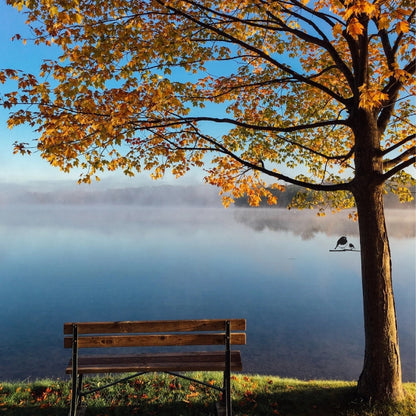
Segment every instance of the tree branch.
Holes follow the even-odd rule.
[[[392,48],[392,51],[394,54],[395,55],[400,46],[400,44],[404,34],[402,31],[397,37],[395,42]],[[416,13],[416,8],[414,8],[408,17],[407,22],[411,25]]]
[[[286,138],[281,136],[276,137],[283,142],[288,143],[313,154],[327,160],[327,163],[332,160],[337,160],[343,163],[347,160],[352,157],[355,151],[354,145],[349,152],[345,154],[341,155],[331,156],[315,150],[309,147],[295,141]],[[181,124],[189,124],[195,131],[196,127],[190,123],[192,122],[197,121],[202,121],[189,118],[176,116],[175,120],[179,117]],[[261,128],[253,128],[253,130],[261,130]],[[220,118],[215,122],[222,122]],[[303,126],[295,126],[296,129]],[[206,117],[203,121],[208,121]],[[281,132],[289,132],[287,131],[281,130]],[[201,134],[198,129],[198,134],[202,135]],[[245,128],[250,128],[249,126]]]
[[[349,191],[351,188],[351,183],[327,184],[327,185],[301,181],[283,174],[265,168],[263,163],[259,164],[255,164],[242,158],[214,139],[201,133],[195,127],[195,133],[208,142],[215,146],[216,149],[221,153],[230,157],[249,169],[258,171],[282,181],[295,185],[314,190],[321,191],[342,191],[344,190]]]
[[[400,163],[406,161],[412,156],[416,156],[416,146],[413,146],[405,151],[394,159],[388,160],[383,162],[383,168],[384,170],[388,170]]]
[[[402,170],[416,163],[416,156],[410,158],[404,162],[398,165],[397,165],[389,171],[381,175],[380,182],[382,183],[384,182]]]
[[[207,117],[202,116],[200,117],[188,117],[183,119],[184,121],[189,122],[195,122],[210,121],[212,122],[229,124],[244,128],[261,131],[267,131],[274,132],[287,133],[301,131],[320,127],[337,126],[349,126],[348,121],[344,120],[330,120],[307,124],[293,126],[284,128],[285,127],[278,127],[266,125],[256,125],[233,119],[224,117],[225,118]]]
[[[378,118],[378,128],[380,133],[384,132],[387,126],[389,120],[394,111],[395,106],[394,104],[396,101],[401,89],[403,88],[403,82],[397,79],[393,75],[387,85],[383,88],[383,92],[389,95],[389,100],[386,105],[382,109]],[[414,75],[416,71],[416,59],[415,59],[404,66],[403,70],[409,73],[409,75]]]
[[[416,138],[416,134],[411,134],[397,143],[390,147],[382,151],[381,154],[383,156],[393,151],[410,141]]]
[[[326,36],[316,23],[309,19],[287,8],[284,8],[287,14],[307,23],[309,25],[320,35],[322,39],[317,38],[297,29],[289,27],[280,19],[273,15],[273,18],[279,22],[281,29],[297,36],[298,38],[310,43],[323,47],[329,53],[337,67],[345,76],[350,87],[353,88],[354,84],[354,77],[350,70]],[[325,21],[333,28],[333,23],[324,14],[315,12],[301,3],[296,1],[291,2],[311,14]]]

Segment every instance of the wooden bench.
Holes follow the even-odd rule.
[[[65,372],[72,375],[72,391],[70,415],[75,416],[84,396],[115,384],[138,376],[148,372],[164,372],[196,382],[215,389],[222,393],[222,403],[226,416],[232,416],[230,388],[230,371],[242,371],[241,351],[231,350],[231,344],[242,345],[246,344],[246,319],[232,319],[228,320],[214,319],[212,320],[187,320],[141,321],[95,322],[64,323],[64,348],[72,348],[72,357]],[[94,390],[83,391],[83,375],[93,373],[129,373],[136,373]],[[158,352],[123,355],[125,354],[101,355],[81,355],[78,350],[86,348],[112,348],[114,347],[150,347]],[[187,371],[223,371],[223,387],[213,386],[177,373]],[[178,346],[222,346],[221,350],[181,352],[161,352],[159,350],[168,351],[161,347]]]

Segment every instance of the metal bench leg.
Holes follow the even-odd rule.
[[[226,329],[225,327],[226,335],[225,367],[224,376],[224,382],[225,404],[226,416],[232,416],[231,395],[230,377],[231,375],[231,361],[230,338],[230,321],[226,321]]]
[[[230,379],[228,378],[225,382],[224,388],[225,394],[225,415],[228,416],[232,416],[231,394],[230,383]]]
[[[72,379],[72,392],[71,399],[70,416],[76,416],[79,408],[81,404],[82,394],[81,396],[82,387],[83,375],[81,374]]]
[[[72,391],[70,412],[70,416],[76,416],[77,409],[80,399],[79,394],[81,390],[82,379],[82,375],[78,375],[78,336],[77,325],[73,325],[72,351]]]
[[[79,400],[78,397],[78,389],[77,376],[75,373],[72,378],[72,392],[71,399],[70,412],[70,416],[76,416],[77,409]]]

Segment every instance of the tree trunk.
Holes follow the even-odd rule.
[[[365,336],[365,351],[364,366],[358,382],[358,391],[360,395],[369,400],[383,401],[390,400],[397,401],[403,399],[404,395],[402,380],[395,307],[392,283],[391,264],[391,256],[385,221],[382,186],[371,185],[367,184],[355,187],[354,193],[358,213],[361,251],[362,278]]]

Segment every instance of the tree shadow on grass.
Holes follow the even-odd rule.
[[[216,416],[215,403],[199,404],[189,404],[182,402],[173,402],[169,404],[160,404],[156,403],[150,404],[140,404],[128,406],[97,406],[91,405],[86,408],[84,413],[79,414],[86,416],[125,416],[129,415],[152,416]],[[38,406],[29,407],[0,408],[0,415],[15,416],[68,416],[69,412],[69,408],[62,408],[54,407],[42,408]]]
[[[141,406],[139,405],[107,407],[105,408],[101,407],[88,407],[84,416],[102,416],[106,415],[111,416],[128,416],[132,415],[145,416],[217,416],[215,408],[215,404],[210,403],[206,406],[202,404],[191,405],[181,402],[173,402],[169,404],[159,404],[155,403],[151,405],[145,405]]]
[[[54,407],[42,408],[38,406],[28,406],[24,407],[0,407],[0,415],[15,416],[68,416],[69,409],[61,408]]]
[[[322,388],[324,387],[309,387],[292,389],[288,386],[287,390],[272,392],[259,393],[253,398],[246,397],[245,404],[243,400],[235,404],[235,413],[254,416],[271,415],[275,414],[281,416],[332,416],[345,415],[346,412],[357,399],[356,388],[348,386]]]
[[[233,416],[269,416],[273,415],[286,416],[332,416],[345,415],[346,408],[350,408],[355,398],[356,389],[352,387],[326,388],[310,386],[304,389],[291,389],[289,385],[286,390],[253,393],[249,391],[237,394],[233,401]],[[217,416],[215,402],[211,400],[205,402],[187,403],[183,401],[174,401],[170,403],[161,403],[156,401],[152,403],[139,402],[128,406],[99,406],[89,405],[85,412],[85,416],[125,416],[129,415],[152,416]],[[30,407],[10,409],[4,413],[0,412],[0,416],[5,413],[9,416],[68,416],[69,408],[50,408]]]
[[[235,395],[233,401],[233,416],[334,416],[365,415],[384,416],[414,414],[414,406],[409,403],[415,399],[409,396],[408,404],[403,404],[402,409],[386,407],[379,408],[360,402],[357,398],[355,386],[326,387],[306,385],[303,387],[281,386],[273,391],[266,386],[263,392],[258,390],[252,391],[238,391]],[[198,402],[188,402],[179,400],[170,402],[147,402],[139,401],[128,406],[122,405],[106,406],[90,403],[86,409],[84,416],[128,416],[132,415],[147,416],[217,416],[215,401],[207,397]],[[70,408],[30,406],[9,408],[0,407],[0,415],[15,416],[67,416]]]

